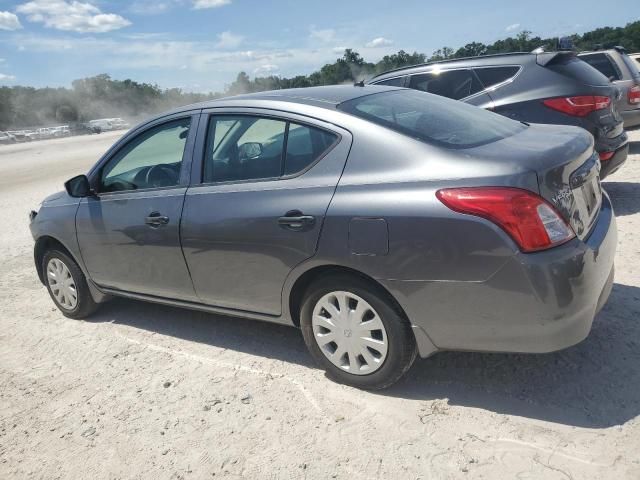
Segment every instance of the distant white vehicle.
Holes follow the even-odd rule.
[[[88,124],[92,127],[96,128],[95,127],[99,128],[101,132],[114,130],[114,127],[111,121],[111,119],[96,119],[88,122]]]
[[[8,132],[6,132],[0,131],[0,144],[9,144],[16,143],[17,140],[16,140],[15,136]]]
[[[114,130],[124,129],[128,129],[130,128],[130,124],[121,118],[110,118],[112,119],[108,119],[111,123],[113,127]]]
[[[632,53],[634,54],[629,54],[629,58],[630,56],[636,63],[636,65],[639,71],[640,71],[640,53]]]
[[[54,135],[52,129],[47,127],[43,127],[36,130],[35,131],[35,138],[40,139],[45,139],[52,138]]]
[[[52,136],[57,138],[58,137],[70,136],[72,134],[68,125],[62,125],[64,126],[60,126],[49,128],[51,135]]]

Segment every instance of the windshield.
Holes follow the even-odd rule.
[[[426,93],[408,89],[406,90],[397,90],[360,97],[340,104],[338,108],[343,111],[407,135],[425,142],[452,149],[470,148],[494,142],[513,135],[527,127],[523,124],[474,106]]]

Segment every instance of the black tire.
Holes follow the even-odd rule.
[[[300,323],[304,340],[315,361],[326,371],[328,377],[335,381],[363,389],[376,390],[388,388],[399,380],[409,370],[417,355],[416,343],[410,326],[402,313],[382,288],[370,282],[355,276],[343,275],[334,275],[319,280],[310,285],[305,294],[300,312]],[[388,341],[388,351],[382,366],[370,374],[360,375],[349,373],[334,365],[322,352],[315,339],[312,324],[312,313],[317,302],[324,296],[332,291],[346,291],[361,297],[375,309],[385,328]]]
[[[53,249],[46,252],[43,257],[42,264],[43,273],[47,289],[53,301],[61,312],[67,317],[74,319],[80,319],[87,318],[98,309],[99,305],[94,300],[90,292],[85,276],[75,261],[65,253],[59,250]],[[77,298],[77,302],[74,308],[70,309],[61,304],[57,299],[52,290],[47,274],[47,267],[50,261],[55,258],[62,262],[68,269],[72,277],[76,288]]]

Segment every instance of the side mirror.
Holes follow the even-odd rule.
[[[263,148],[261,143],[257,142],[248,142],[239,146],[239,155],[240,159],[251,159],[259,157],[263,152]]]
[[[64,185],[67,192],[71,197],[80,198],[86,197],[90,196],[94,194],[93,190],[92,190],[88,179],[86,175],[82,174],[72,178],[66,182]]]

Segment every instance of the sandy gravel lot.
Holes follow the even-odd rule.
[[[117,137],[117,133],[0,147],[0,245],[2,273],[0,277],[0,478],[185,479],[238,478],[446,479],[457,478],[639,479],[640,471],[640,131],[631,132],[633,155],[621,171],[605,182],[619,217],[619,244],[616,282],[609,302],[596,320],[590,338],[574,348],[548,355],[444,353],[416,363],[405,380],[384,393],[368,393],[332,383],[311,362],[297,329],[122,300],[111,301],[91,321],[73,321],[60,315],[35,276],[27,214],[46,195],[60,189],[64,179],[86,170]]]

